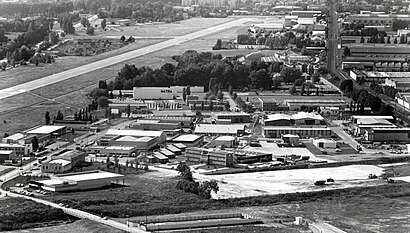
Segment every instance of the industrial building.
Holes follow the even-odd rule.
[[[264,127],[263,132],[265,133],[263,133],[266,138],[281,138],[283,134],[284,135],[289,134],[297,135],[301,138],[309,138],[314,137],[312,138],[329,137],[327,138],[334,136],[335,134],[330,128],[326,127],[293,127],[271,126],[267,126],[269,127]]]
[[[384,119],[390,121],[390,122],[394,120],[394,117],[392,116],[376,115],[353,115],[352,118],[352,122],[356,124],[364,121],[362,120],[365,119],[369,119],[367,118],[378,119]]]
[[[15,152],[16,151],[10,150],[0,150],[0,163],[4,163],[8,160],[12,160],[16,158],[17,158],[17,156]]]
[[[102,171],[91,171],[75,173],[71,173],[62,175],[57,175],[48,180],[34,181],[30,181],[30,186],[53,192],[59,192],[80,191],[85,190],[96,189],[105,187],[110,186],[112,182],[119,184],[123,183],[123,175],[119,174]]]
[[[199,146],[203,143],[204,139],[204,135],[186,134],[185,135],[181,135],[177,136],[170,140],[170,143],[179,143],[183,144],[188,147],[194,147]]]
[[[217,124],[221,122],[223,122],[227,121],[230,123],[249,123],[251,120],[250,114],[242,112],[220,112],[216,113],[212,113],[211,119]]]
[[[131,128],[143,130],[162,130],[167,131],[180,129],[182,128],[182,124],[179,122],[165,123],[167,122],[160,122],[160,120],[140,120],[140,119],[132,123]]]
[[[160,99],[165,100],[174,99],[175,96],[176,98],[176,92],[169,87],[134,87],[133,90],[133,99],[140,100],[156,99]]]
[[[364,134],[365,132],[370,130],[374,128],[381,128],[379,127],[387,128],[397,128],[397,126],[391,123],[389,120],[381,118],[372,118],[372,116],[369,116],[369,118],[359,118],[355,120],[356,124],[355,126],[355,130],[354,134],[357,136]]]
[[[265,112],[274,111],[277,109],[278,105],[278,104],[273,98],[269,97],[258,97],[258,99],[256,103],[255,102],[256,107]]]
[[[85,161],[86,153],[82,151],[76,150],[64,150],[58,154],[52,155],[51,160],[42,162],[41,167],[41,172],[44,173],[64,173],[70,170],[77,165],[78,165]]]
[[[410,109],[410,93],[404,92],[400,92],[396,94],[395,98],[395,102],[399,105],[405,108],[406,109]]]
[[[298,113],[290,115],[291,114],[276,114],[266,115],[266,119],[264,119],[265,126],[280,126],[301,125],[321,125],[326,124],[323,117],[321,115],[313,113],[303,112],[298,112]]]
[[[12,144],[0,143],[0,150],[11,150],[15,152],[17,156],[24,156],[28,155],[33,151],[32,148],[32,143],[23,145],[17,144]]]
[[[195,163],[205,163],[209,165],[215,165],[227,167],[232,167],[236,164],[247,164],[259,162],[265,162],[272,161],[272,154],[251,151],[239,150],[225,150],[215,149],[193,148],[187,148],[186,153],[187,161]]]
[[[245,131],[246,125],[244,124],[237,124],[225,125],[205,124],[197,124],[195,128],[195,134],[202,134],[212,136],[229,135],[234,136],[243,135]]]
[[[62,135],[66,133],[66,126],[61,126],[47,125],[43,125],[45,126],[40,126],[36,128],[31,129],[26,132],[24,132],[28,135],[34,135],[45,136],[48,138],[54,138]]]
[[[288,106],[290,111],[298,111],[303,110],[309,107],[315,108],[322,107],[326,107],[331,106],[335,107],[344,108],[348,106],[348,105],[345,100],[339,99],[301,99],[299,100],[292,99],[288,100],[285,100],[286,105]]]
[[[211,141],[211,143],[207,146],[210,147],[219,147],[221,146],[231,148],[235,146],[236,144],[236,137],[232,136],[220,136]]]
[[[404,128],[377,128],[369,129],[369,130],[365,132],[365,139],[369,141],[382,142],[397,142],[395,143],[406,142],[406,143],[410,142],[410,128],[406,127]]]
[[[321,138],[319,139],[313,139],[312,142],[317,148],[330,149],[335,149],[337,146],[337,142],[331,139],[327,139]]]
[[[406,91],[410,89],[410,76],[406,77],[408,78],[386,78],[385,81],[384,85],[387,86],[389,86],[398,89],[402,91]]]
[[[109,135],[114,136],[118,135],[119,136],[124,136],[143,137],[152,137],[157,139],[157,143],[160,144],[165,142],[166,140],[166,135],[163,131],[143,130],[126,130],[108,129],[105,135]]]

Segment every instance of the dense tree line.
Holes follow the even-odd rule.
[[[26,21],[25,24],[28,24],[26,31],[13,40],[9,40],[5,43],[0,46],[0,59],[7,57],[9,61],[17,61],[23,60],[27,61],[33,56],[35,51],[31,48],[36,44],[45,40],[48,41],[52,41],[56,42],[55,38],[56,34],[50,34],[50,23],[52,23],[52,19],[43,17],[37,18],[39,19]],[[57,39],[58,42],[58,36]]]
[[[270,90],[273,84],[272,75],[280,71],[280,66],[277,64],[268,65],[260,61],[254,61],[243,64],[234,59],[222,59],[222,55],[208,52],[199,53],[190,49],[180,56],[173,56],[174,60],[177,61],[177,65],[167,63],[158,69],[152,69],[148,67],[137,67],[134,65],[125,65],[116,76],[115,80],[108,84],[108,90],[130,90],[134,87],[155,86],[170,86],[174,85],[185,86],[189,85],[194,86],[204,86],[206,92],[211,92],[216,98],[221,89],[226,89],[230,86],[234,89],[241,89],[245,87],[256,89],[262,88],[266,90]],[[284,82],[290,83],[301,77],[301,71],[296,68],[284,68],[281,72],[281,77]]]
[[[34,3],[0,3],[0,14],[4,17],[16,17],[22,18],[30,16],[36,16],[41,15],[51,17],[55,17],[60,14],[73,11],[73,2],[69,1],[60,1],[62,2]]]

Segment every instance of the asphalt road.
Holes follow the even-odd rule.
[[[197,38],[233,27],[249,21],[249,18],[242,18],[230,22],[215,26],[199,31],[174,38],[152,45],[122,54],[104,59],[99,61],[84,65],[79,67],[55,74],[39,79],[4,89],[0,89],[0,100],[43,87],[52,84],[56,83],[81,75],[85,74],[119,63],[138,57],[157,51],[171,47]]]
[[[310,225],[310,229],[315,233],[346,233],[346,232],[327,223],[323,222],[317,222],[315,223],[311,223]]]

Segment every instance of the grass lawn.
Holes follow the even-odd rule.
[[[30,200],[19,198],[6,198],[1,200],[0,201],[0,231],[21,229],[33,227],[52,222],[59,222],[71,220],[69,218],[62,210],[53,208]]]
[[[43,232],[52,233],[63,233],[61,232],[68,233],[123,233],[124,231],[101,224],[90,220],[82,219],[83,220],[78,220],[72,223],[46,227],[36,228],[31,228],[26,230],[22,230],[12,231],[14,233],[25,233],[29,231],[29,232],[34,233],[45,233]]]

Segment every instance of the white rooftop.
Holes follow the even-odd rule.
[[[76,173],[56,177],[57,179],[73,181],[95,180],[100,179],[112,178],[116,178],[123,177],[123,175],[102,171],[97,171],[97,172],[81,174],[74,174]]]
[[[221,136],[217,138],[216,137],[215,141],[234,141],[235,139],[235,137],[233,136]]]
[[[232,134],[236,134],[238,130],[244,130],[245,128],[245,124],[239,124],[225,125],[205,124],[197,124],[195,128],[195,133],[200,133],[206,134],[210,133],[221,134],[227,133]]]
[[[143,137],[147,136],[152,137],[160,137],[163,133],[163,131],[142,130],[123,130],[113,129],[109,129],[106,133],[106,135],[115,135],[128,136]]]
[[[0,154],[7,155],[9,155],[14,152],[10,150],[0,150]]]
[[[7,137],[3,138],[3,140],[12,140],[14,141],[24,138],[24,134],[20,133],[16,133],[16,134],[11,135]]]
[[[27,132],[27,134],[50,134],[56,131],[60,130],[64,128],[66,128],[66,126],[60,126],[48,125],[44,125],[46,126],[42,126]]]
[[[127,151],[135,149],[133,148],[135,147],[120,146],[111,146],[104,148],[107,150],[114,150]]]
[[[0,147],[5,147],[16,148],[20,148],[25,147],[19,144],[12,144],[4,143],[0,143]]]
[[[51,164],[49,163],[54,164],[56,164],[61,163],[63,167],[64,166],[65,166],[71,163],[72,162],[62,159],[55,159],[57,160],[52,160],[48,163]]]
[[[193,142],[201,138],[203,136],[199,135],[191,134],[187,134],[185,135],[181,135],[173,139],[172,141],[187,142]]]

